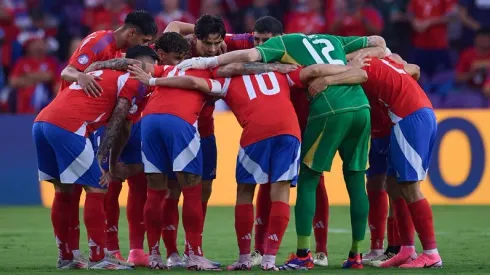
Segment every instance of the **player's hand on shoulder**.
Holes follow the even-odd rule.
[[[100,80],[102,79],[98,76],[89,74],[81,73],[78,76],[77,81],[78,85],[82,88],[86,95],[90,97],[98,97],[102,94],[103,90],[101,86],[98,84],[96,80]]]
[[[309,84],[308,88],[308,92],[310,97],[314,97],[323,91],[328,87],[328,85],[324,77],[319,77],[321,78],[317,78]]]
[[[355,56],[352,60],[349,61],[348,65],[349,65],[354,68],[358,68],[361,69],[366,66],[367,66],[371,65],[369,63],[371,60],[372,59],[367,57],[361,52],[359,52],[359,54]]]
[[[178,63],[177,68],[181,70],[194,69],[204,69],[213,68],[217,66],[218,66],[218,64],[217,57],[197,57],[189,59],[182,61],[179,65]]]
[[[275,71],[280,73],[282,74],[286,74],[294,71],[298,69],[298,66],[294,64],[277,64],[277,69]]]
[[[220,47],[219,54],[223,54],[227,52],[227,45],[225,41],[222,41],[220,45]]]
[[[135,65],[131,65],[128,67],[128,71],[132,74],[131,78],[139,80],[141,82],[146,85],[149,85],[149,82],[151,78],[151,75],[145,72],[140,66]]]

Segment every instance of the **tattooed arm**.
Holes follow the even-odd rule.
[[[138,61],[133,59],[123,58],[114,58],[116,59],[112,59],[104,61],[98,61],[91,64],[85,71],[86,72],[87,72],[104,69],[111,69],[121,71],[127,70],[128,66],[131,65],[137,64],[141,64],[142,63]]]
[[[126,118],[131,106],[129,100],[125,98],[118,98],[117,104],[113,111],[111,118],[102,138],[97,154],[97,160],[100,166],[103,159],[110,151],[116,142],[117,138],[121,135]]]
[[[380,47],[384,49],[386,49],[386,42],[383,37],[375,35],[371,36],[368,36],[367,39],[367,47]]]
[[[298,68],[296,65],[275,63],[268,64],[264,63],[256,62],[249,62],[247,63],[234,63],[219,67],[217,70],[217,77],[230,77],[238,75],[245,75],[258,74],[270,72],[288,73]]]
[[[125,120],[125,121],[119,134],[116,138],[110,151],[109,163],[109,167],[114,167],[118,162],[124,147],[125,147],[130,137],[131,133],[132,121],[130,120]],[[113,123],[112,119],[108,124]]]

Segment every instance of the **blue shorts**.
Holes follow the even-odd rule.
[[[56,179],[65,184],[78,184],[98,188],[102,188],[99,183],[101,172],[96,161],[92,143],[89,138],[84,137],[46,122],[35,122],[32,131],[37,152],[39,181]]]
[[[199,135],[196,128],[184,120],[176,116],[168,114],[151,114],[142,118],[141,123],[142,151],[142,157],[145,169],[145,173],[162,173],[170,176],[174,172],[185,172],[198,175],[202,175],[203,166],[202,153]]]
[[[217,152],[216,139],[214,135],[212,135],[201,139],[201,145],[203,157],[203,169],[202,180],[213,180],[216,178],[217,158]]]
[[[432,109],[424,108],[415,112],[404,118],[392,127],[390,138],[391,145],[388,160],[388,175],[397,177],[398,182],[416,181],[420,181],[425,179],[431,158],[437,130],[437,123],[435,115]]]
[[[370,147],[369,156],[369,167],[366,172],[366,176],[369,177],[382,174],[386,174],[388,169],[388,154],[390,147],[390,136],[379,138],[372,138]]]
[[[141,144],[141,123],[140,121],[132,125],[130,137],[126,145],[121,153],[120,161],[126,164],[138,164],[142,163]],[[94,146],[94,151],[97,152],[99,146],[105,130],[105,127],[101,127],[90,136],[92,142]],[[107,170],[109,169],[108,156],[103,159],[102,165],[103,169]]]
[[[281,181],[291,181],[294,187],[297,181],[298,176],[300,152],[300,142],[296,137],[289,135],[280,135],[274,137],[268,138],[249,145],[244,148],[240,148],[237,159],[236,174],[237,183],[252,184],[264,184],[269,182],[273,183]]]

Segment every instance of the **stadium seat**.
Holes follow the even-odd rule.
[[[451,93],[447,94],[446,98],[444,102],[444,108],[484,108],[488,107],[488,102],[480,92],[469,89],[464,89],[456,92]]]
[[[455,75],[454,71],[444,71],[437,73],[431,78],[430,83],[433,92],[441,95],[445,95],[452,91],[454,86],[454,81]]]

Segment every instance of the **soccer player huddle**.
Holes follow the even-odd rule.
[[[61,75],[64,82],[57,96],[37,117],[33,126],[33,136],[37,150],[39,179],[53,183],[56,190],[51,212],[51,218],[58,249],[57,269],[132,269],[136,266],[146,266],[153,269],[184,267],[190,270],[221,270],[220,263],[205,258],[202,243],[204,220],[216,173],[217,153],[213,116],[216,99],[224,99],[243,129],[236,165],[237,193],[235,211],[235,227],[240,258],[226,270],[249,270],[256,265],[267,271],[312,269],[314,265],[327,266],[328,199],[322,173],[330,170],[336,152],[342,158],[344,179],[351,203],[352,245],[342,268],[361,268],[365,265],[407,268],[442,267],[435,239],[431,208],[420,189],[420,181],[425,180],[437,129],[436,119],[430,102],[417,82],[420,73],[418,66],[408,63],[388,49],[382,36],[344,37],[325,34],[283,34],[281,22],[268,16],[258,19],[252,34],[227,34],[222,19],[204,14],[194,25],[173,21],[159,37],[153,16],[144,11],[132,11],[119,29],[94,32],[81,41]],[[282,264],[277,264],[276,256],[290,219],[289,195],[292,187],[297,187],[296,216],[297,250]],[[127,210],[130,250],[127,262],[120,253],[117,229],[119,214],[118,198],[123,181],[128,181],[129,190]],[[79,252],[79,204],[82,187],[86,193],[83,217],[88,237],[90,256],[86,260]],[[185,249],[182,254],[177,250],[178,204],[181,193],[183,197],[182,220],[185,233]],[[363,256],[360,250],[368,221],[371,229],[371,250]],[[414,245],[415,231],[422,242],[423,252],[417,256]],[[310,237],[314,228],[317,247],[315,256],[310,250]],[[255,216],[253,202],[256,185],[259,185]],[[388,248],[383,252],[384,231],[388,231]],[[159,249],[162,238],[166,249],[165,262]],[[255,223],[254,252],[250,247]],[[143,251],[145,232],[149,251]]]

